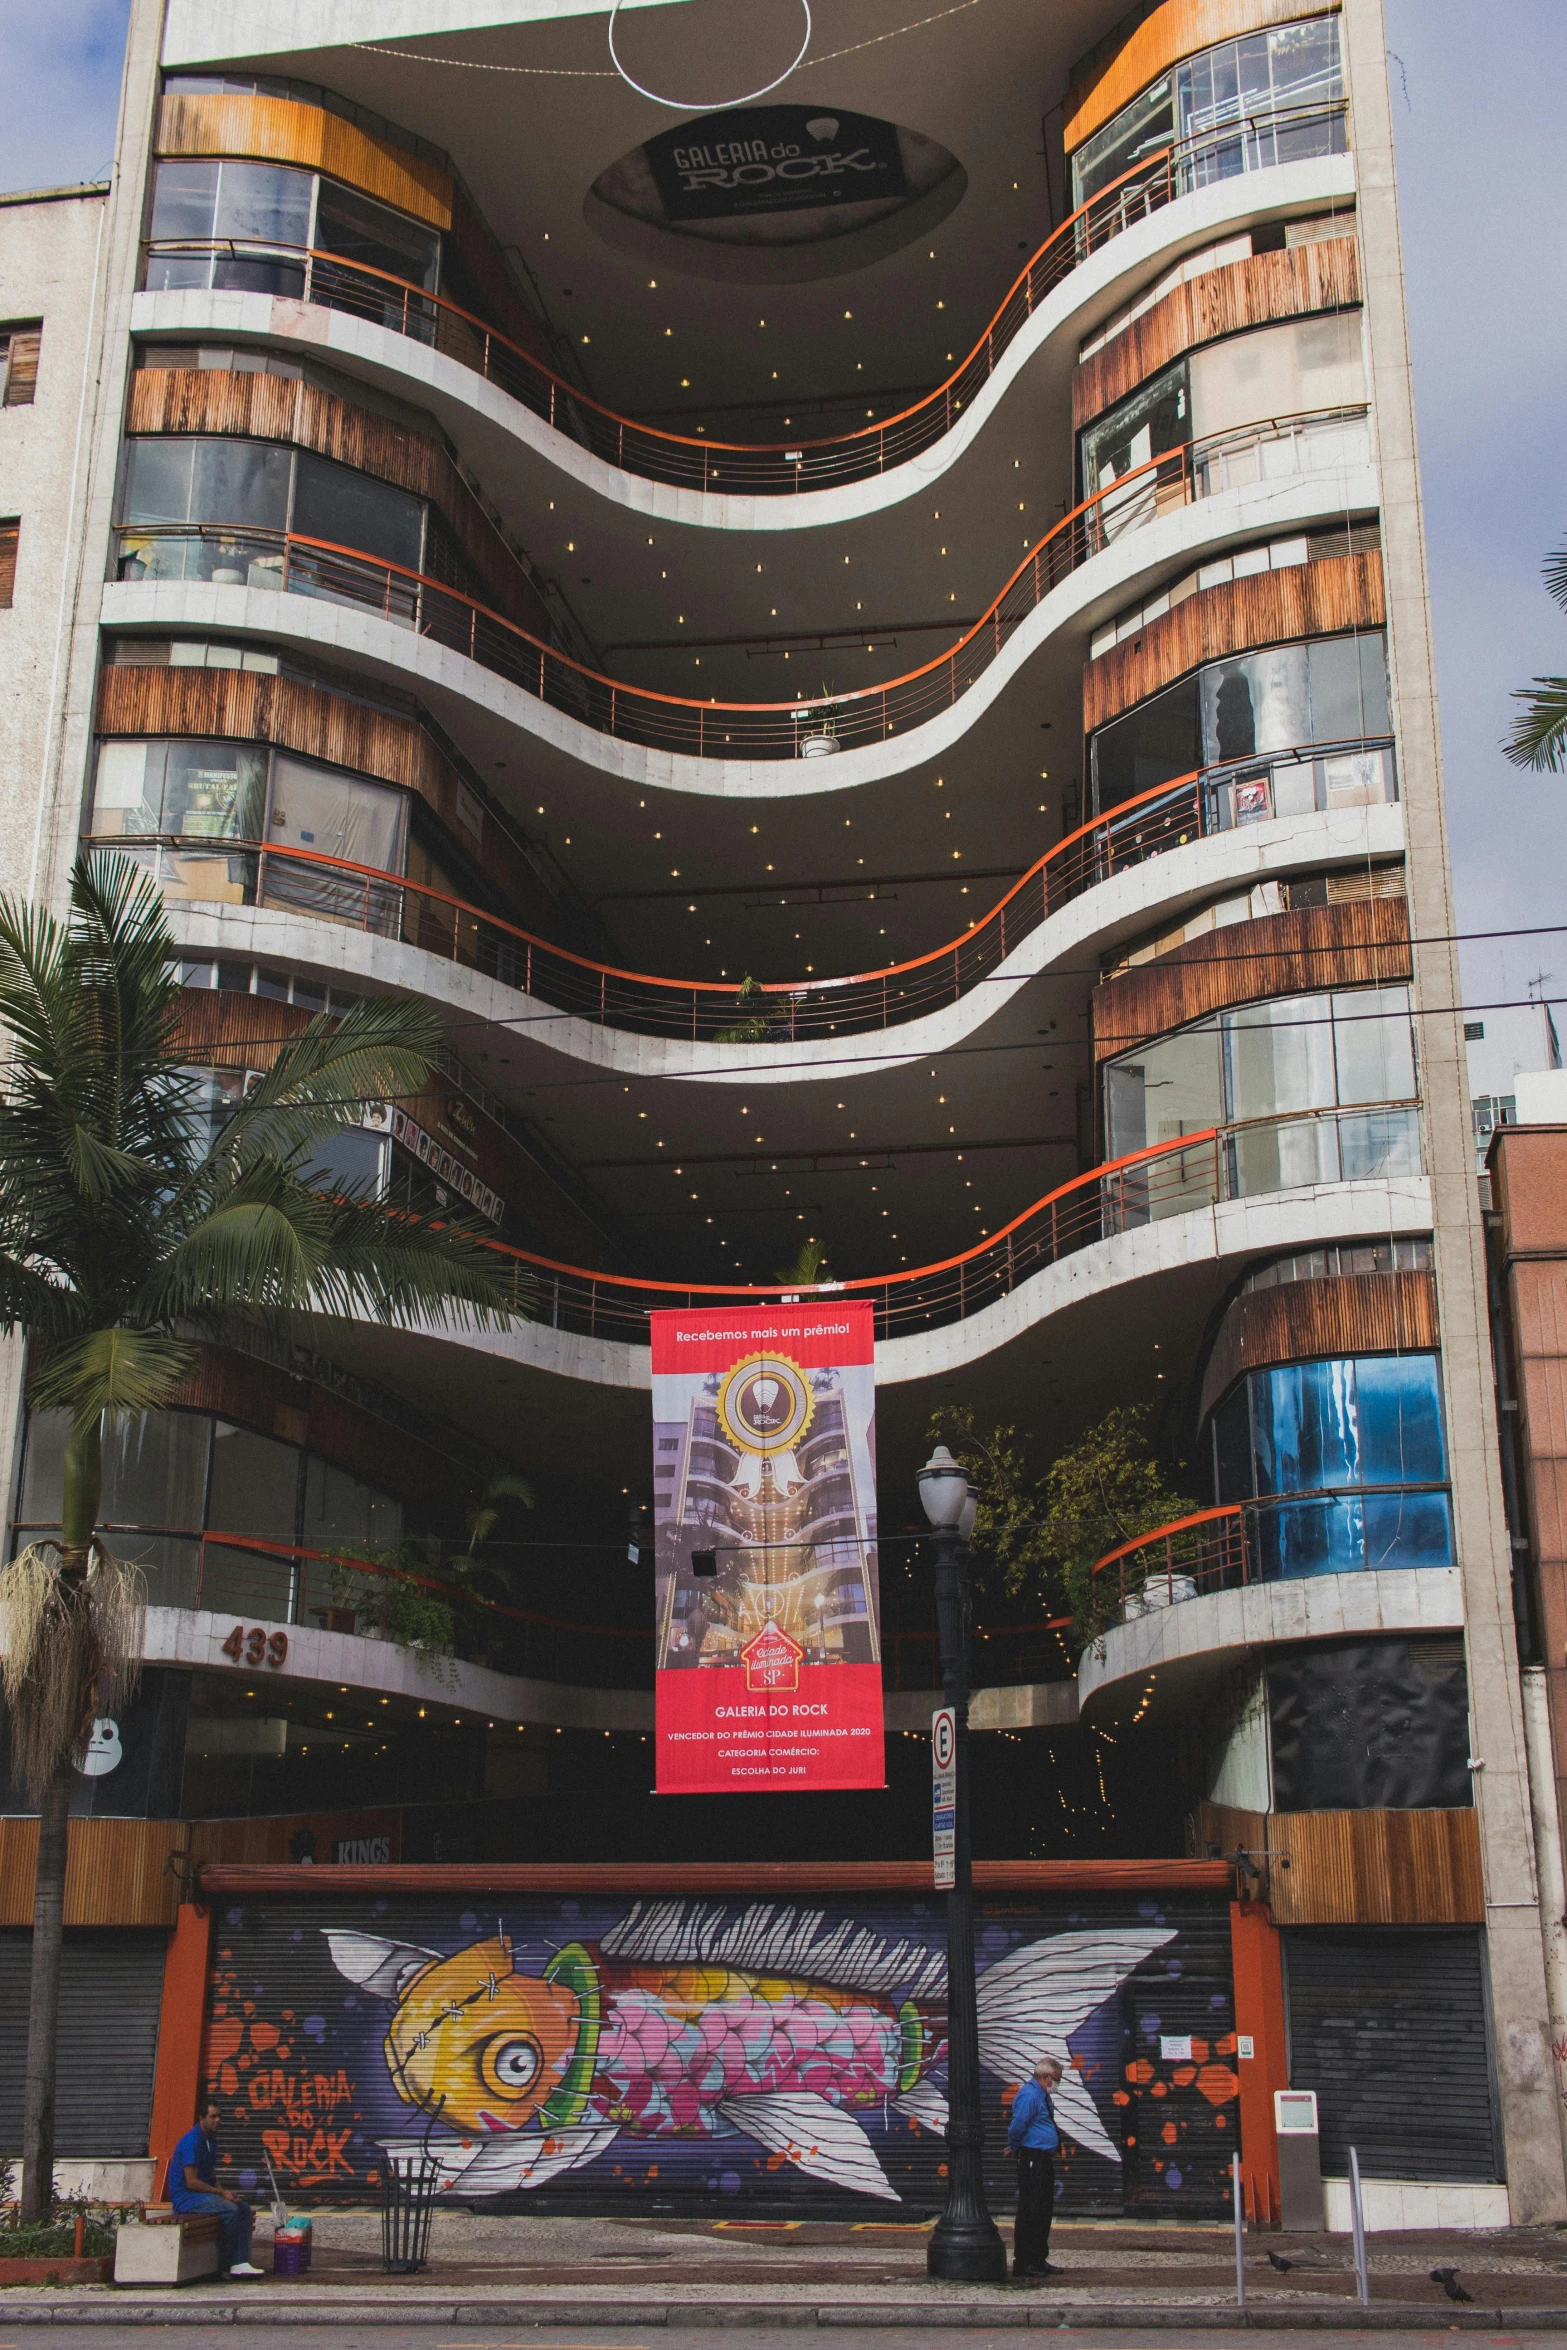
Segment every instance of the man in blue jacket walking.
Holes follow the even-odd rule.
[[[1018,2163],[1018,2197],[1014,2235],[1013,2277],[1021,2279],[1050,2277],[1061,2273],[1049,2263],[1048,2255],[1054,2196],[1054,2157],[1060,2142],[1050,2094],[1062,2077],[1063,2067],[1054,2056],[1041,2056],[1031,2079],[1020,2088],[1012,2105],[1007,2142]]]

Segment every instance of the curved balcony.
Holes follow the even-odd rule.
[[[723,1047],[782,1047],[887,1032],[949,1010],[997,980],[1025,977],[1049,959],[1036,953],[1023,969],[1022,947],[1061,909],[1121,874],[1210,837],[1234,834],[1234,782],[1242,773],[1257,805],[1272,817],[1274,769],[1299,777],[1301,763],[1348,754],[1364,760],[1385,805],[1397,798],[1393,745],[1362,739],[1351,743],[1308,746],[1190,773],[1119,804],[1050,848],[962,935],[915,958],[863,973],[755,983],[740,993],[728,982],[674,979],[635,972],[573,953],[435,888],[370,866],[298,848],[206,835],[89,835],[86,846],[131,853],[177,902],[215,901],[285,911],[293,908],[378,937],[391,938],[470,969],[594,1027]],[[819,1056],[782,1064],[777,1074],[805,1076],[822,1065]],[[964,1028],[977,1027],[1010,991],[994,992]]]
[[[1161,1698],[1185,1692],[1197,1703],[1224,1669],[1245,1654],[1281,1643],[1455,1629],[1465,1622],[1461,1570],[1455,1566],[1367,1569],[1279,1582],[1255,1582],[1202,1592],[1176,1605],[1155,1604],[1122,1624],[1107,1627],[1086,1645],[1078,1664],[1079,1709],[1091,1718],[1097,1702],[1116,1689],[1143,1684],[1157,1671]]]
[[[1171,204],[1215,183],[1246,185],[1261,171],[1302,167],[1279,159],[1281,145],[1297,156],[1338,157],[1345,153],[1347,109],[1338,103],[1256,114],[1177,143],[1146,159],[1097,194],[1053,232],[1010,287],[980,339],[944,382],[905,410],[847,434],[744,445],[652,428],[596,402],[478,316],[406,280],[322,250],[232,239],[158,242],[147,247],[147,274],[157,275],[159,263],[215,259],[253,282],[271,276],[285,298],[359,319],[450,359],[513,398],[568,443],[617,473],[705,495],[792,502],[806,494],[883,477],[954,437],[1051,293],[1106,247]],[[930,477],[925,467],[911,489]]]
[[[1333,511],[1375,502],[1367,410],[1358,408],[1261,421],[1171,451],[1132,469],[1069,513],[1026,555],[986,612],[946,651],[899,678],[834,696],[764,703],[706,701],[628,685],[589,668],[480,602],[418,571],[300,534],[197,524],[128,527],[120,533],[121,588],[106,588],[103,619],[118,624],[173,619],[166,594],[178,584],[266,591],[367,614],[521,690],[524,712],[538,705],[565,722],[567,746],[597,764],[606,741],[697,764],[691,788],[725,788],[723,769],[750,764],[766,771],[768,796],[777,795],[776,762],[796,766],[785,788],[795,793],[840,788],[907,765],[962,729],[947,723],[969,699],[981,711],[1039,638],[1031,623],[1051,595],[1100,557],[1119,558],[1078,603],[1116,594],[1141,553],[1154,562],[1176,551],[1159,525],[1212,499],[1226,502],[1213,521],[1219,537],[1292,523],[1328,500]],[[377,652],[395,670],[419,667],[397,656],[395,636]],[[124,587],[145,583],[153,592],[148,606],[124,598]],[[671,775],[650,767],[646,779],[671,785]],[[840,769],[824,764],[837,753],[850,754]],[[244,625],[263,625],[248,604]]]
[[[1420,1173],[1419,1105],[1406,1101],[1346,1109],[1306,1110],[1208,1130],[1131,1153],[1059,1185],[982,1242],[936,1263],[895,1273],[806,1286],[678,1283],[587,1270],[494,1240],[484,1243],[510,1264],[514,1302],[526,1319],[574,1336],[645,1346],[649,1312],[672,1307],[699,1309],[726,1301],[738,1305],[765,1300],[825,1305],[838,1299],[872,1304],[878,1344],[978,1318],[1050,1268],[1099,1241],[1284,1188],[1266,1180],[1272,1139],[1311,1130],[1319,1185]]]

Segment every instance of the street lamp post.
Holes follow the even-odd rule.
[[[935,1601],[944,1698],[954,1717],[954,1880],[947,1899],[948,1947],[948,2169],[946,2206],[929,2240],[927,2266],[930,2276],[967,2283],[1004,2281],[1007,2273],[1006,2249],[987,2208],[984,2188],[967,1759],[969,1684],[969,1598],[966,1573],[968,1540],[976,1511],[962,1468],[942,1444],[919,1474],[919,1490],[935,1543]]]

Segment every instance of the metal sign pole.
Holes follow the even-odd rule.
[[[1369,2281],[1358,2151],[1352,2146],[1349,2150],[1349,2178],[1354,2262],[1358,2304],[1363,2307],[1370,2306]]]
[[[1246,2285],[1244,2267],[1244,2226],[1241,2158],[1237,2153],[1232,2156],[1234,2235],[1237,2307],[1243,2311],[1246,2306]]]

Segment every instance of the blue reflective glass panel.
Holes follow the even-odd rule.
[[[1259,1512],[1256,1533],[1259,1568],[1263,1580],[1291,1579],[1356,1571],[1365,1565],[1364,1507],[1358,1498],[1341,1496],[1317,1501],[1293,1502]]]
[[[1386,1495],[1368,1494],[1364,1501],[1366,1564],[1374,1569],[1415,1568],[1451,1565],[1453,1556],[1450,1504],[1446,1493],[1410,1493]]]
[[[1436,1359],[1432,1355],[1360,1358],[1356,1364],[1363,1481],[1372,1485],[1438,1482],[1447,1475]]]
[[[1257,1493],[1285,1493],[1360,1481],[1359,1442],[1353,1363],[1341,1359],[1285,1366],[1255,1378],[1253,1385],[1253,1418]]]

